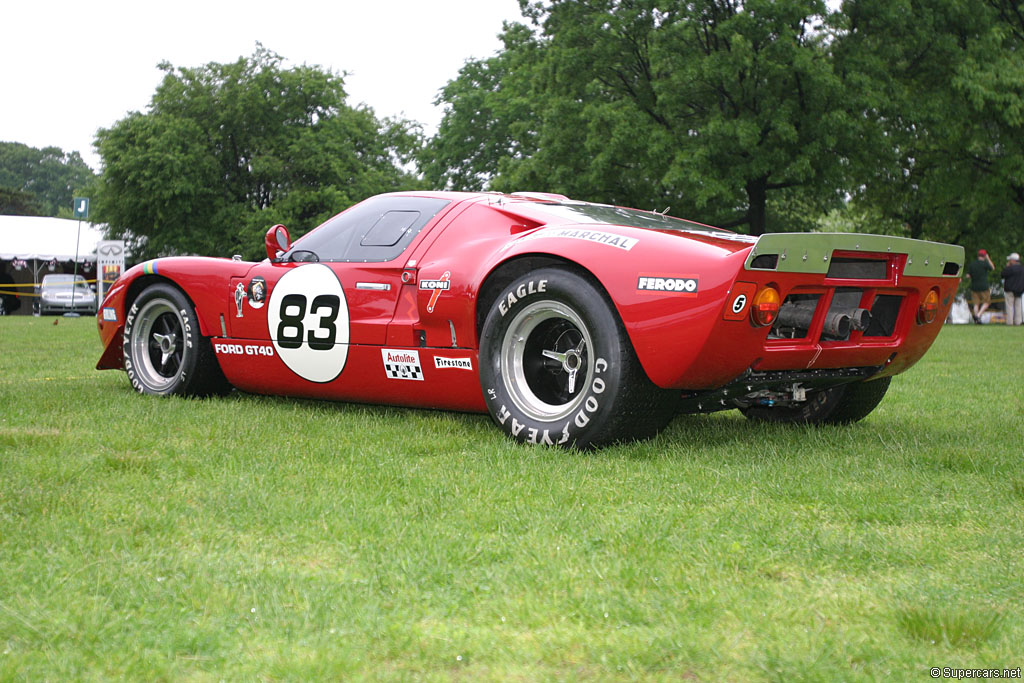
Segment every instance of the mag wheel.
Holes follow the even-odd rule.
[[[124,367],[134,388],[141,393],[160,395],[206,395],[226,391],[227,384],[212,351],[209,340],[199,334],[198,318],[190,301],[177,289],[168,285],[159,284],[147,287],[134,301],[127,316],[124,331]]]
[[[646,376],[613,307],[607,301],[603,292],[586,277],[566,269],[546,268],[521,277],[502,291],[484,322],[481,338],[481,384],[493,420],[511,437],[522,442],[585,447],[650,436],[665,426],[672,415],[672,394],[656,387]]]
[[[861,420],[873,411],[884,397],[891,381],[891,376],[875,380],[854,382],[808,393],[806,403],[795,406],[753,407],[741,410],[749,419],[777,422],[789,422],[803,424],[846,424]]]

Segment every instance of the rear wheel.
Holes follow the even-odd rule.
[[[657,388],[646,376],[613,307],[607,301],[602,291],[585,277],[567,269],[553,267],[534,271],[519,278],[503,290],[484,322],[481,338],[480,365],[481,384],[492,418],[511,437],[521,442],[584,447],[653,436],[673,417],[674,393]]]
[[[892,377],[885,377],[876,380],[855,382],[807,393],[807,401],[793,406],[751,407],[742,411],[747,418],[758,420],[776,422],[789,422],[801,424],[846,424],[861,420],[873,411],[884,398]]]
[[[141,393],[160,395],[177,395],[200,396],[227,392],[229,386],[213,353],[209,340],[199,334],[198,318],[191,303],[178,289],[166,284],[148,286],[134,301],[127,316],[124,331],[124,367],[134,388]]]

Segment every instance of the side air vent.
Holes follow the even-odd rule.
[[[754,269],[771,270],[775,270],[778,262],[778,254],[762,254],[755,257],[751,262],[750,267]]]

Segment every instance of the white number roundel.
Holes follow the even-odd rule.
[[[268,304],[267,316],[269,336],[282,361],[299,376],[312,382],[325,383],[336,379],[345,367],[350,336],[348,307],[340,281],[330,268],[322,264],[307,264],[290,270],[284,274],[273,289]]]

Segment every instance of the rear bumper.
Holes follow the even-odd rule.
[[[838,234],[771,234],[762,236],[745,257],[726,295],[718,300],[716,318],[699,344],[688,342],[701,350],[683,367],[676,367],[674,375],[651,379],[661,386],[691,391],[717,390],[741,379],[744,374],[836,370],[851,368],[874,369],[867,376],[892,375],[906,370],[920,359],[936,338],[955,296],[965,253],[961,247],[880,235]],[[777,324],[758,328],[749,315],[754,294],[767,286],[777,289],[783,302],[799,302],[809,313],[809,322],[803,330],[784,329]],[[873,322],[862,330],[854,329],[842,336],[830,331],[825,321],[832,312],[861,308],[871,312]],[[918,312],[925,297],[932,289],[938,293],[938,307],[932,320],[922,320]]]

